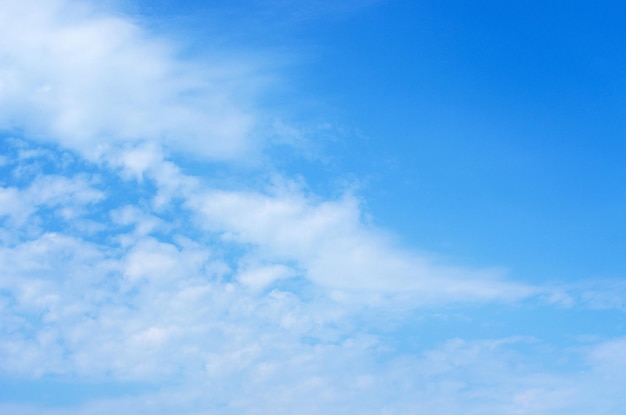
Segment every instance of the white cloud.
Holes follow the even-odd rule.
[[[3,0],[0,5],[0,126],[23,129],[33,136],[43,140],[51,140],[95,158],[117,143],[133,143],[147,140],[161,142],[170,149],[212,159],[240,158],[250,154],[258,143],[251,140],[250,129],[255,121],[255,114],[246,108],[249,94],[241,91],[257,91],[258,81],[253,65],[241,62],[226,63],[225,59],[205,65],[198,62],[182,62],[171,42],[155,37],[129,19],[98,11],[90,2],[34,0],[19,2]]]
[[[77,239],[54,234],[46,234],[35,240],[0,249],[0,290],[11,305],[6,307],[2,316],[0,348],[2,355],[2,369],[5,373],[37,378],[45,373],[99,380],[135,380],[147,382],[181,377],[187,381],[200,378],[229,376],[233,372],[248,372],[263,361],[299,348],[299,336],[323,331],[327,321],[340,322],[341,314],[332,313],[333,306],[321,308],[325,302],[305,303],[292,293],[276,292],[260,296],[229,282],[222,281],[223,264],[204,247],[183,239],[177,246],[145,237],[129,249],[100,246]]]
[[[611,340],[605,341],[593,347],[589,354],[590,363],[599,371],[617,380],[619,378],[626,378],[626,338],[619,338]]]
[[[20,194],[16,188],[9,187],[7,188],[0,188],[0,215],[17,216],[21,209],[22,205]]]
[[[289,278],[297,275],[297,271],[291,268],[281,264],[274,264],[272,265],[268,265],[252,267],[248,267],[241,272],[237,277],[240,282],[245,285],[256,289],[263,288],[278,280]]]
[[[200,214],[199,223],[208,230],[221,232],[226,240],[253,246],[269,261],[295,262],[312,281],[327,288],[339,298],[350,298],[355,295],[362,300],[378,302],[390,295],[396,300],[403,298],[409,302],[426,303],[445,301],[512,300],[523,298],[536,292],[532,287],[503,280],[498,270],[473,270],[436,264],[431,259],[394,246],[388,237],[363,222],[358,200],[349,195],[337,200],[321,200],[313,196],[307,196],[291,185],[285,189],[279,189],[270,194],[246,191],[223,191],[211,190],[191,195],[188,205]]]
[[[94,204],[104,198],[104,194],[93,186],[88,177],[81,175],[73,177],[67,177],[55,175],[40,175],[26,189],[20,189],[14,187],[0,187],[0,217],[7,216],[18,226],[23,224],[41,207],[56,209],[57,215],[67,220],[75,218],[80,215],[86,205]]]
[[[605,393],[598,389],[606,382],[593,366],[577,372],[545,371],[532,364],[532,356],[517,349],[534,345],[525,339],[512,338],[472,341],[453,339],[414,355],[397,355],[380,359],[379,344],[374,337],[355,336],[335,344],[311,346],[285,343],[285,338],[275,334],[222,352],[210,361],[207,377],[197,378],[191,387],[172,386],[158,391],[148,391],[140,396],[105,399],[62,409],[67,414],[85,414],[106,413],[114,408],[120,415],[147,411],[160,414],[195,414],[199,413],[246,414],[270,413],[277,414],[343,414],[354,409],[364,414],[399,414],[432,413],[486,415],[496,413],[506,415],[581,415],[596,411],[612,415],[619,414],[624,402],[618,391],[621,385],[617,383]],[[164,342],[171,333],[164,329],[148,328],[132,341],[141,343],[149,355],[151,346]],[[27,413],[53,414],[54,410],[31,409],[17,407]],[[537,342],[534,346],[535,351],[542,351],[543,345]]]
[[[523,338],[469,341],[455,338],[439,345],[400,352],[362,321],[362,311],[384,312],[404,301],[402,307],[490,300],[510,300],[532,293],[529,288],[476,271],[448,267],[394,246],[390,238],[361,219],[359,203],[353,195],[330,201],[307,193],[288,182],[265,191],[215,190],[193,179],[187,187],[188,178],[170,162],[155,158],[137,185],[156,197],[160,186],[175,190],[188,206],[167,215],[155,211],[153,203],[117,205],[117,189],[92,190],[87,179],[73,181],[60,175],[33,176],[31,183],[11,193],[36,218],[38,202],[61,208],[72,203],[99,204],[106,200],[109,214],[102,217],[108,238],[96,239],[48,232],[0,246],[0,368],[4,374],[36,380],[44,375],[57,375],[64,381],[115,382],[133,381],[159,386],[126,397],[93,399],[82,404],[61,408],[64,414],[129,413],[193,414],[213,411],[221,414],[288,413],[344,413],[355,410],[363,414],[456,413],[491,414],[582,414],[598,405],[608,414],[618,414],[617,388],[599,389],[606,378],[620,379],[622,341],[618,339],[581,348],[577,359],[583,370],[575,374],[542,368],[544,344]],[[55,409],[3,404],[0,412],[55,414]],[[195,214],[205,228],[191,230],[175,225]],[[161,163],[170,163],[173,173],[156,179]],[[309,286],[281,286],[291,280],[300,283],[306,277]]]

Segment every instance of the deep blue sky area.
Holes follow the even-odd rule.
[[[350,147],[340,160],[345,169],[372,179],[365,191],[370,209],[379,223],[400,230],[402,236],[420,245],[479,263],[497,262],[528,278],[573,278],[594,276],[617,277],[623,268],[619,242],[626,224],[621,214],[626,206],[622,188],[626,174],[623,162],[625,154],[624,91],[623,17],[626,9],[618,4],[574,5],[563,2],[528,2],[504,5],[500,2],[393,2],[382,2],[350,18],[304,29],[306,36],[323,38],[322,59],[310,65],[310,87],[341,109],[339,117],[364,131],[360,148]]]

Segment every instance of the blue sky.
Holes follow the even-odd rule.
[[[0,0],[0,412],[15,414],[342,414],[622,414],[626,365],[626,261],[621,249],[626,226],[625,161],[624,5],[612,1],[597,5],[561,2],[351,0],[338,3],[325,0],[257,0],[195,2],[145,1],[28,0],[18,3]]]

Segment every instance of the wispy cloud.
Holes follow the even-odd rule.
[[[151,34],[129,19],[100,11],[89,2],[61,1],[37,1],[17,2],[3,1],[1,5],[0,46],[2,50],[2,68],[0,74],[0,94],[1,122],[4,128],[23,129],[32,137],[48,141],[53,140],[93,158],[112,146],[147,140],[159,142],[172,150],[200,155],[210,159],[225,159],[240,158],[250,153],[259,142],[251,141],[251,130],[257,114],[246,108],[246,97],[258,87],[252,62],[219,60],[206,64],[201,62],[181,61],[174,43]]]
[[[382,300],[388,295],[424,303],[444,301],[502,300],[519,299],[532,294],[534,289],[525,285],[505,281],[498,270],[474,270],[437,264],[431,259],[394,246],[390,239],[381,232],[365,224],[361,216],[358,199],[348,195],[338,200],[316,200],[316,196],[308,196],[292,186],[274,188],[270,194],[253,192],[209,190],[190,199],[191,210],[199,212],[199,221],[208,230],[220,232],[226,240],[253,246],[269,260],[295,262],[313,282],[328,288],[337,297],[365,294],[373,301]]]

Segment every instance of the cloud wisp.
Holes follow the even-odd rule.
[[[207,65],[197,62],[181,62],[173,43],[152,35],[129,19],[100,11],[91,2],[57,1],[38,1],[18,2],[2,1],[1,6],[0,45],[1,51],[0,94],[1,122],[4,128],[23,130],[36,139],[56,142],[90,157],[96,157],[109,148],[142,140],[160,143],[169,149],[216,160],[241,158],[250,154],[258,143],[251,141],[251,129],[255,122],[255,114],[245,108],[245,96],[258,88],[252,62],[228,62],[224,59]]]

